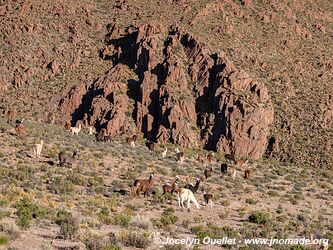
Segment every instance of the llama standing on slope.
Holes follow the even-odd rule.
[[[89,135],[91,135],[96,134],[96,130],[94,126],[90,126],[89,129]]]
[[[33,147],[34,155],[37,159],[38,158],[41,156],[42,149],[43,147],[44,141],[41,139],[39,144],[35,144],[34,149]]]
[[[16,135],[20,135],[24,133],[25,133],[25,128],[23,124],[23,121],[26,119],[25,118],[21,119],[19,122],[18,120],[15,127]]]
[[[234,181],[236,177],[236,168],[233,172],[232,177]]]
[[[202,188],[202,192],[205,203],[205,205],[210,207],[211,208],[213,207],[213,203],[212,198],[213,200],[213,195],[208,193],[205,193],[207,192],[203,189]]]
[[[180,188],[177,193],[178,199],[178,203],[179,207],[181,207],[185,208],[184,206],[184,202],[187,201],[187,207],[190,208],[190,202],[193,202],[197,208],[198,209],[200,208],[199,204],[196,199],[192,191],[188,189],[184,188]]]
[[[162,157],[165,158],[168,150],[166,147],[162,153]]]
[[[80,122],[78,125],[78,127],[71,127],[70,130],[73,135],[78,135],[81,130],[82,126]]]
[[[174,150],[176,151],[177,161],[181,163],[182,164],[185,158],[184,153],[183,152],[179,152],[181,151],[177,148]]]

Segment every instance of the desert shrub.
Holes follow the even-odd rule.
[[[16,204],[15,209],[16,207],[17,223],[21,229],[26,229],[30,227],[31,226],[31,222],[33,218],[38,219],[44,218],[46,214],[46,210],[40,207],[38,207],[36,203],[35,203],[31,200],[27,198],[23,198]]]
[[[98,175],[98,173],[93,173],[91,177],[89,177],[87,181],[89,186],[94,187],[101,185],[105,184],[104,183],[104,180],[102,176]]]
[[[106,242],[101,235],[99,235],[95,233],[86,233],[83,238],[83,240],[82,240],[85,246],[88,250],[99,250],[104,249],[105,246],[106,248]]]
[[[73,239],[76,235],[79,229],[79,224],[77,220],[77,219],[74,218],[71,213],[67,211],[62,209],[63,210],[59,210],[56,217],[56,222],[59,226],[60,224],[60,235],[65,239]]]
[[[1,209],[0,214],[0,222],[3,218],[8,217],[9,217],[11,213],[8,211],[2,211]]]
[[[253,223],[260,224],[266,224],[269,220],[269,214],[265,212],[261,211],[254,211],[254,213],[253,211],[249,217],[249,221]]]
[[[111,218],[110,213],[108,209],[104,208],[98,213],[98,216],[101,222],[108,225],[112,223],[112,216]]]
[[[146,249],[149,246],[150,242],[146,234],[135,232],[123,232],[120,238],[121,243],[128,247],[133,247]]]
[[[174,213],[176,211],[172,208],[168,208],[166,209],[165,209],[159,221],[156,223],[159,228],[165,227],[171,225],[171,224],[175,224],[179,219]]]
[[[122,211],[122,212],[118,214],[113,217],[112,216],[112,220],[113,224],[122,226],[123,227],[128,227],[134,214],[134,211],[130,209],[127,208]]]
[[[9,237],[6,235],[0,235],[0,246],[7,245],[9,241]]]
[[[253,205],[257,204],[258,201],[250,198],[249,198],[244,201],[247,203]]]
[[[200,225],[196,226],[195,226],[190,229],[192,233],[195,233],[198,239],[202,240],[206,237],[215,238],[221,238],[225,237],[232,238],[236,238],[238,234],[232,228],[227,226],[221,227],[216,225],[212,223],[208,223],[207,226]]]
[[[52,190],[56,193],[69,195],[74,193],[75,189],[74,184],[69,180],[62,176],[63,177],[56,177],[53,182],[50,186],[51,190]]]
[[[149,229],[151,226],[151,222],[149,218],[145,216],[141,215],[137,215],[133,217],[132,216],[131,223],[131,224],[140,228],[145,229]]]
[[[9,235],[11,239],[15,239],[20,236],[20,231],[16,224],[13,222],[9,221],[5,221],[0,224],[0,232],[1,232],[6,235]]]

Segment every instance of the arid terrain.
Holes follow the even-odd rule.
[[[235,238],[242,240],[249,238],[283,238],[298,237],[331,239],[329,249],[333,248],[333,84],[333,2],[325,0],[230,0],[222,1],[196,0],[137,1],[133,0],[105,1],[88,0],[74,1],[13,0],[0,2],[0,112],[0,249],[159,249],[150,235],[157,234],[162,238]],[[176,193],[163,195],[162,185],[178,180],[178,189],[189,183],[195,183],[198,178],[202,181],[195,195],[200,205],[200,210],[192,204],[191,209],[179,208]],[[210,246],[160,246],[165,249],[319,249],[320,246],[281,246],[245,245],[240,243],[236,245]],[[151,172],[155,174],[148,198],[129,196],[135,179],[148,179]],[[58,155],[62,150],[70,155],[77,151],[72,166],[60,166]],[[201,187],[213,196],[213,208],[205,207]],[[44,139],[41,157],[35,158],[34,146]],[[125,141],[134,134],[139,135],[134,148]],[[176,147],[186,156],[182,164],[177,158]],[[154,142],[155,150],[150,152],[144,139]],[[77,136],[70,133],[79,123],[82,129]],[[220,172],[223,162],[229,166],[227,175]],[[211,167],[213,171],[207,181],[203,171]],[[244,178],[244,170],[250,170],[250,178]],[[89,128],[96,130],[97,134],[88,134]],[[214,152],[212,162],[206,158]],[[97,141],[100,134],[105,140]],[[166,147],[166,157],[161,156]],[[8,114],[13,121],[7,122]]]

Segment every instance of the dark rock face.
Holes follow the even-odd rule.
[[[253,80],[245,71],[236,69],[231,61],[221,52],[212,54],[205,45],[198,42],[195,37],[173,26],[169,32],[157,23],[136,28],[130,27],[124,33],[113,27],[118,32],[110,32],[106,38],[106,46],[113,48],[108,50],[108,59],[112,60],[115,66],[103,76],[89,86],[80,85],[71,91],[61,102],[60,109],[66,119],[70,119],[74,122],[83,117],[84,113],[88,114],[90,125],[94,125],[100,128],[105,127],[111,135],[118,134],[128,126],[128,122],[133,118],[135,125],[148,139],[162,143],[171,142],[187,147],[197,145],[200,140],[204,142],[206,148],[221,152],[256,158],[260,158],[266,150],[274,117],[274,109],[265,84]],[[127,66],[135,72],[139,80],[133,85],[128,84],[134,78],[127,72]],[[134,108],[131,116],[126,115],[131,98],[134,102]]]
[[[84,85],[86,84],[79,85],[71,90],[68,96],[61,100],[59,109],[63,115],[63,122],[67,121],[71,121],[72,124],[76,124],[77,120],[82,120],[86,113],[88,117],[88,124],[91,126],[95,126],[98,128],[106,128],[109,135],[113,136],[128,129],[128,122],[126,119],[126,112],[128,108],[130,99],[127,94],[128,90],[127,82],[123,82],[122,79],[129,77],[126,71],[126,66],[119,64],[113,68],[102,77],[90,85]]]

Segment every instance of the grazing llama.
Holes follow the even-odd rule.
[[[75,150],[72,156],[68,154],[67,154],[64,152],[63,151],[58,154],[59,161],[59,165],[62,167],[67,166],[72,167],[75,161],[75,157],[77,156],[78,151]]]
[[[199,204],[196,199],[192,191],[188,189],[184,188],[180,188],[177,192],[178,199],[178,203],[179,207],[181,207],[185,208],[183,203],[187,201],[187,208],[191,208],[190,206],[190,202],[193,202],[198,210],[200,208]]]
[[[39,158],[41,155],[42,150],[44,142],[42,139],[41,139],[39,144],[35,144],[34,149],[33,147],[34,152],[34,156],[37,158]]]
[[[73,135],[78,135],[81,130],[82,126],[80,122],[78,125],[78,127],[71,127],[70,130]]]

